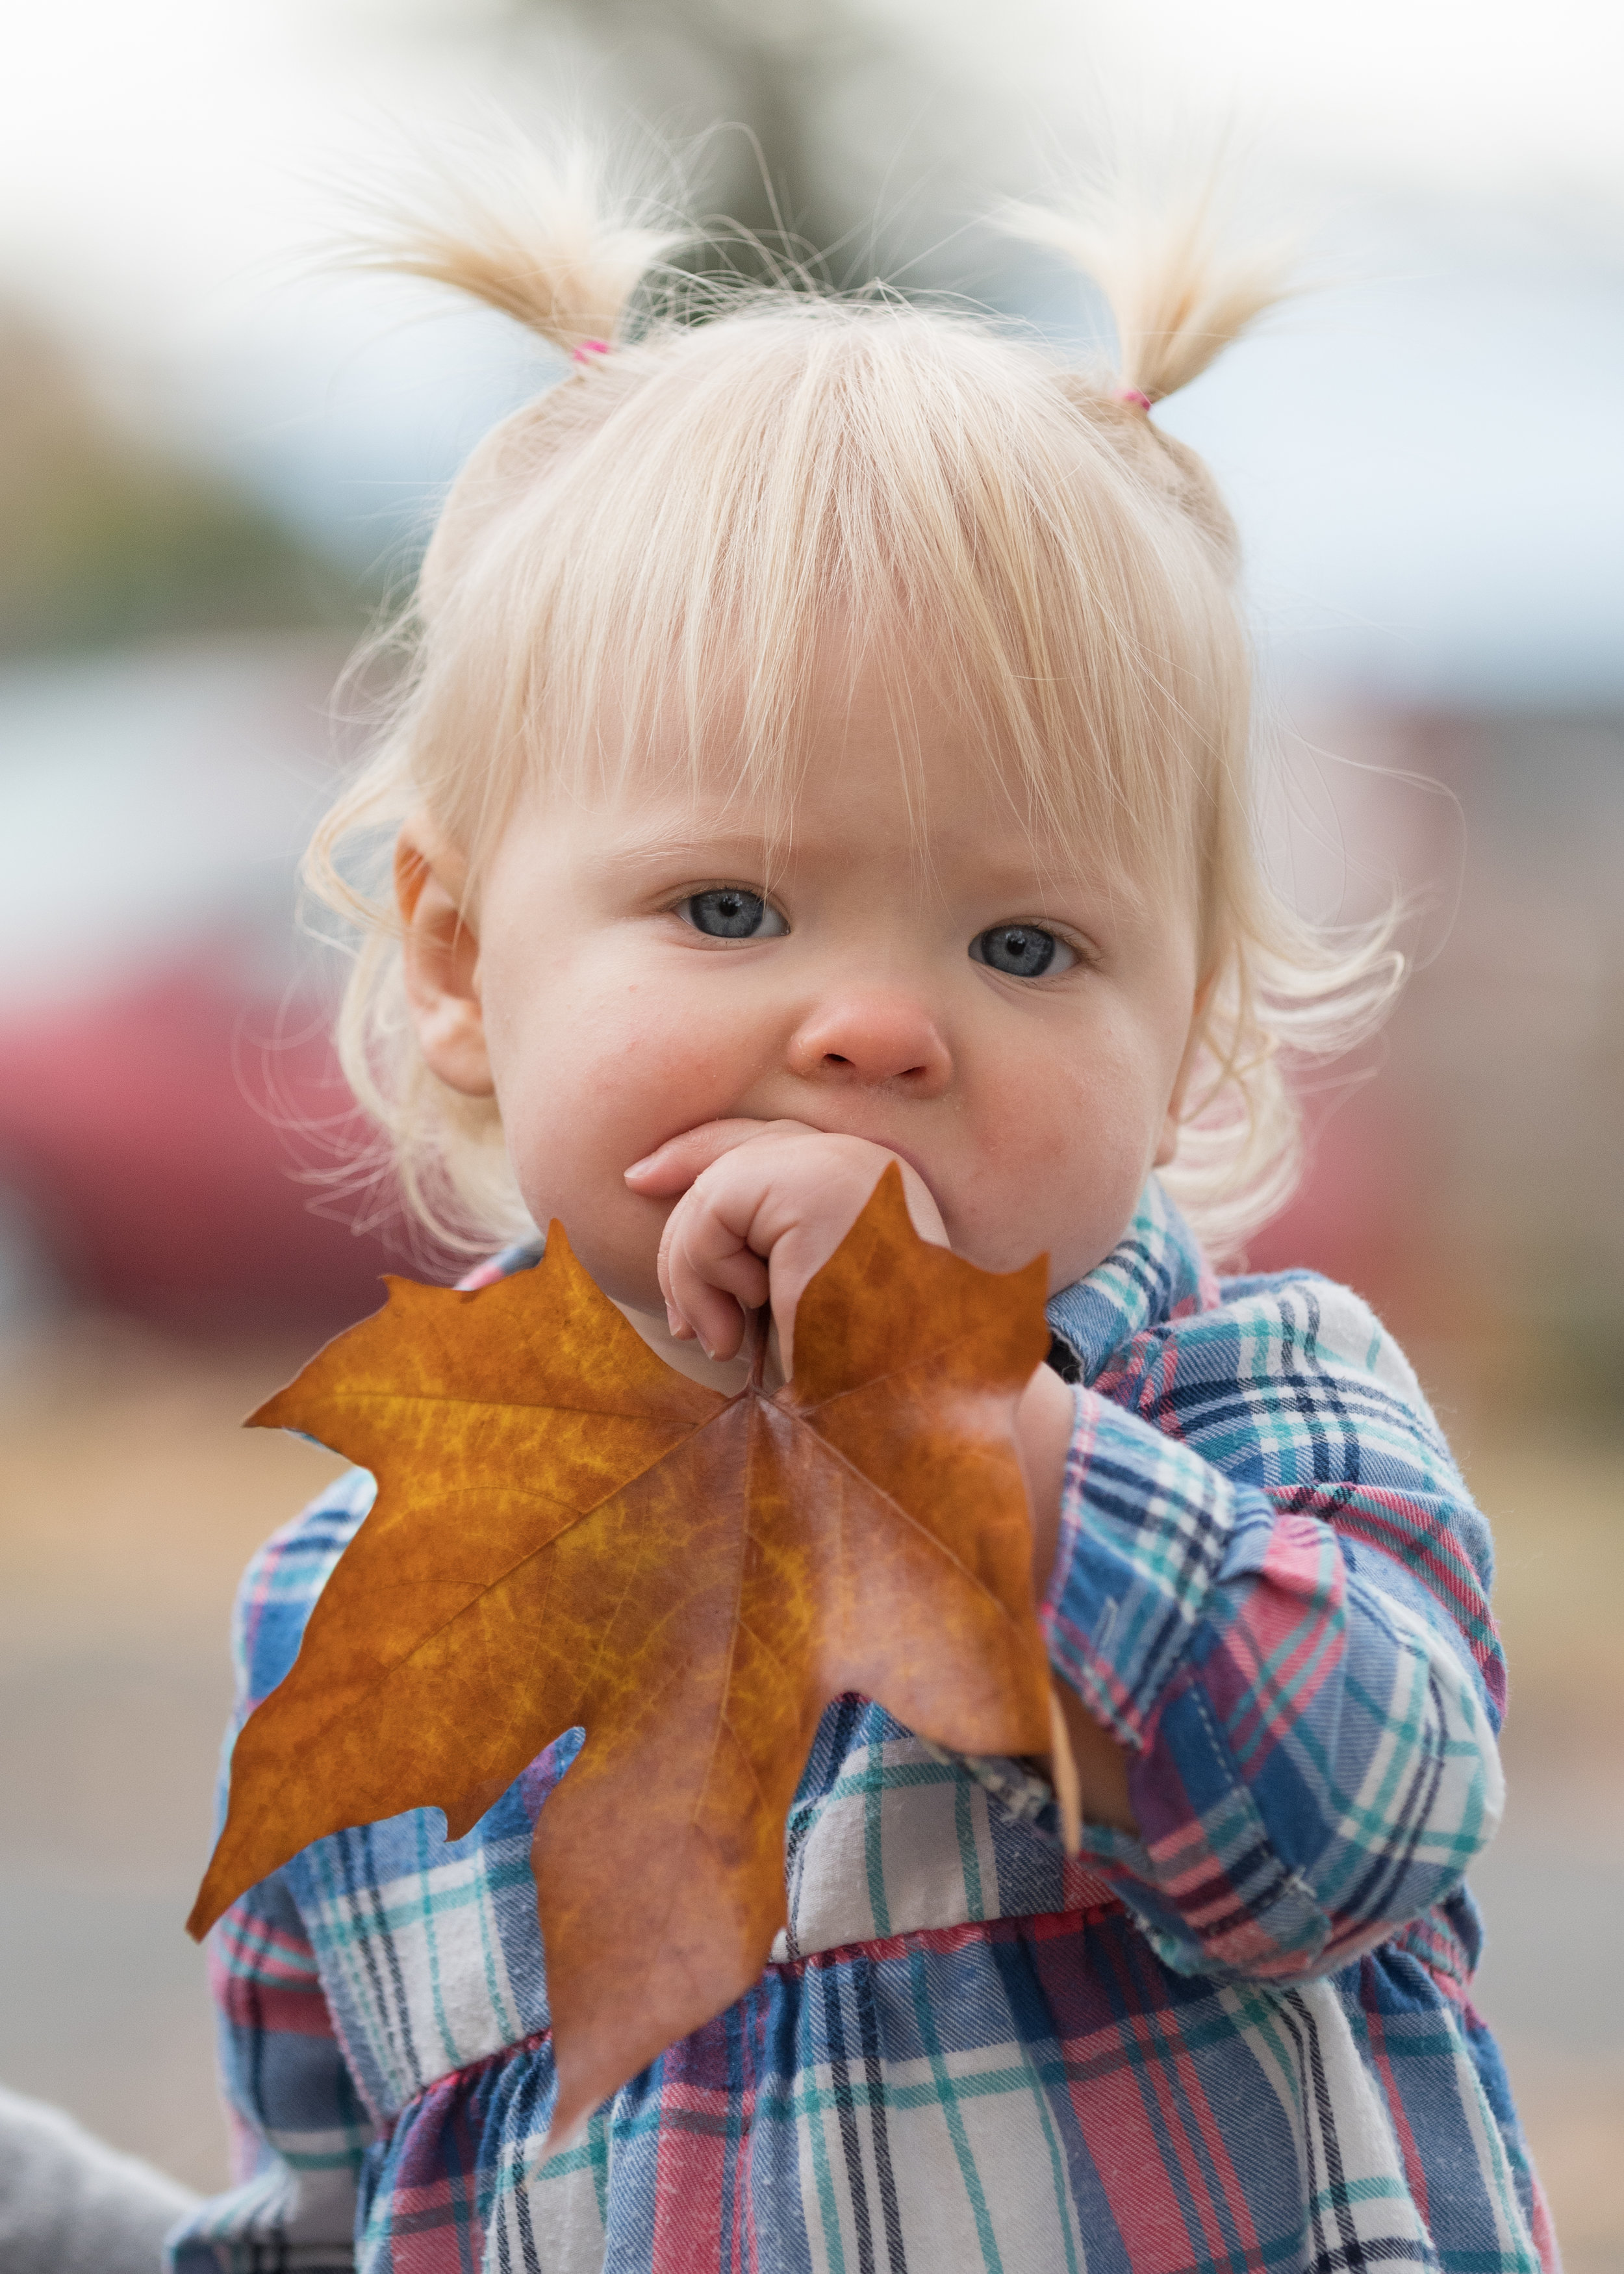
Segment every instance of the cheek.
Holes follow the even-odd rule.
[[[1054,1285],[1068,1284],[1109,1254],[1127,1225],[1150,1165],[1163,1112],[1159,1058],[1143,1044],[1131,1018],[1107,1014],[1094,1020],[1081,1035],[1046,1037],[1042,1044],[1001,1056],[983,1092],[981,1156],[990,1172],[980,1184],[979,1244],[1010,1269],[1041,1251],[1050,1254]]]
[[[575,963],[546,983],[494,991],[486,1012],[497,1095],[511,1151],[523,1179],[536,1172],[567,1187],[606,1175],[618,1181],[621,1170],[672,1133],[715,1115],[727,1096],[740,1046],[738,1023],[700,1017],[681,983],[638,977]]]
[[[1077,1035],[1046,1037],[1034,1046],[1011,1052],[993,1077],[996,1094],[1019,1105],[1007,1118],[1006,1156],[1011,1163],[1060,1159],[1101,1163],[1105,1156],[1135,1151],[1147,1141],[1159,1103],[1156,1079],[1129,1019],[1108,1014],[1095,1017]]]

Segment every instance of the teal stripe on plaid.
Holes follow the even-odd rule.
[[[960,1863],[966,1893],[967,1916],[977,1921],[986,1916],[981,1887],[980,1860],[977,1851],[974,1819],[975,1789],[961,1778],[954,1779],[955,1823]]]
[[[885,1886],[883,1799],[886,1783],[881,1743],[876,1740],[869,1748],[868,1773],[864,1781],[865,1819],[865,1856],[868,1897],[875,1934],[883,1937],[891,1932],[891,1916]]]
[[[833,2093],[817,2095],[818,2106],[808,2106],[806,2097],[798,2091],[798,2115],[810,2150],[816,2180],[825,2265],[829,2274],[845,2274],[846,2267],[833,2163],[829,2154],[824,2120],[836,2112]],[[808,2066],[816,2056],[808,2056]]]
[[[911,1965],[917,2023],[931,2064],[936,2097],[946,2126],[960,2178],[971,2206],[982,2255],[984,2274],[1004,2274],[983,2185],[973,2155],[959,2103],[963,2095],[949,2074],[930,2000],[921,1994],[923,1985],[917,1961]]]

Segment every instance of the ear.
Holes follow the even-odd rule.
[[[402,825],[395,850],[395,888],[402,930],[405,992],[422,1056],[433,1074],[453,1090],[475,1097],[494,1094],[479,993],[478,942],[464,911],[468,897],[468,863],[425,815],[417,814]]]
[[[1176,1156],[1181,1133],[1184,1102],[1205,1038],[1207,1009],[1216,974],[1210,973],[1202,978],[1196,990],[1186,1044],[1175,1079],[1154,1158],[1154,1166],[1159,1169],[1170,1164]]]

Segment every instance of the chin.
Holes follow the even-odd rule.
[[[634,1248],[583,1239],[576,1243],[572,1235],[572,1248],[601,1291],[618,1305],[664,1319],[665,1304],[659,1285],[657,1265],[658,1240]]]

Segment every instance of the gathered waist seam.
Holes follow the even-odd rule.
[[[909,1930],[891,1936],[849,1942],[768,1964],[759,1980],[790,1979],[865,1958],[883,1962],[908,1949],[943,1952],[961,1948],[973,1942],[1015,1939],[1026,1935],[1041,1939],[1086,1928],[1124,1913],[1124,1906],[1116,1900],[1076,1909],[963,1922],[950,1926]],[[551,2027],[533,2032],[425,2082],[391,2112],[380,2114],[380,2131],[388,2137],[417,2106],[451,2081],[472,2080],[514,2059],[537,2051],[551,2038]]]

